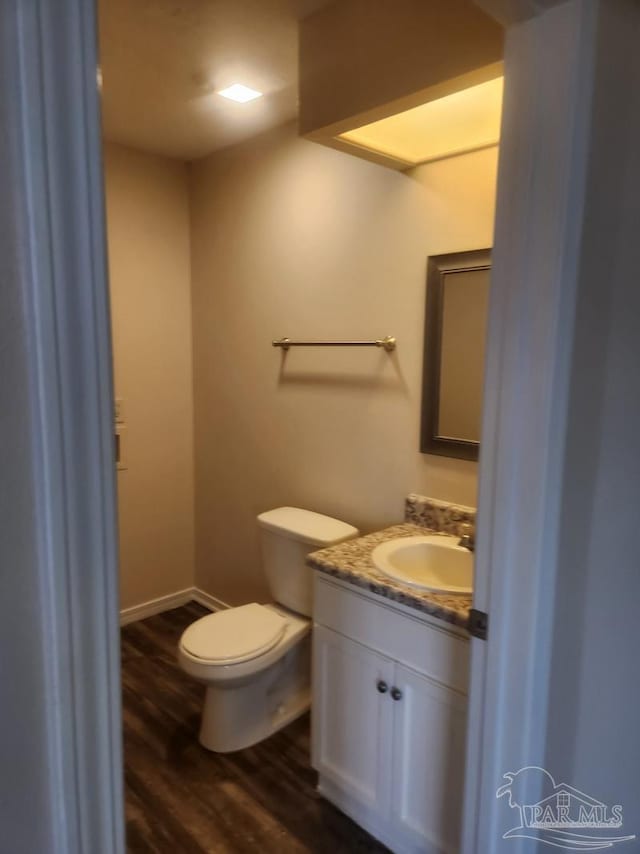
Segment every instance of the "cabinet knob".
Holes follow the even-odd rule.
[[[395,687],[393,687],[390,692],[393,699],[393,700],[398,701],[402,699],[402,692],[399,688]]]
[[[378,680],[376,684],[377,689],[379,693],[383,694],[387,692],[388,690],[388,686],[386,682],[382,680]]]

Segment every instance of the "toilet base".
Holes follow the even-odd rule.
[[[227,683],[222,686],[211,683],[207,685],[199,738],[203,747],[214,752],[225,753],[247,748],[265,739],[303,714],[310,708],[311,700],[310,669],[310,636],[307,636],[270,667],[237,685]]]

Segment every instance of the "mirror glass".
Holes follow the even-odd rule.
[[[429,257],[427,281],[427,306],[425,326],[421,451],[467,459],[477,459],[479,446],[482,411],[484,363],[490,275],[490,249]]]

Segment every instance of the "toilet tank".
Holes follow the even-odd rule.
[[[355,527],[331,517],[294,507],[282,507],[260,514],[257,518],[260,534],[263,564],[269,586],[274,600],[297,613],[308,616],[312,616],[313,571],[305,564],[306,557],[309,553],[358,536],[359,532]]]

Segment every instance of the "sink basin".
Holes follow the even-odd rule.
[[[452,594],[472,594],[473,554],[467,549],[458,545],[458,537],[438,535],[425,535],[400,538],[385,542],[375,548],[372,553],[372,559],[376,568],[391,578],[420,589],[436,592]]]

